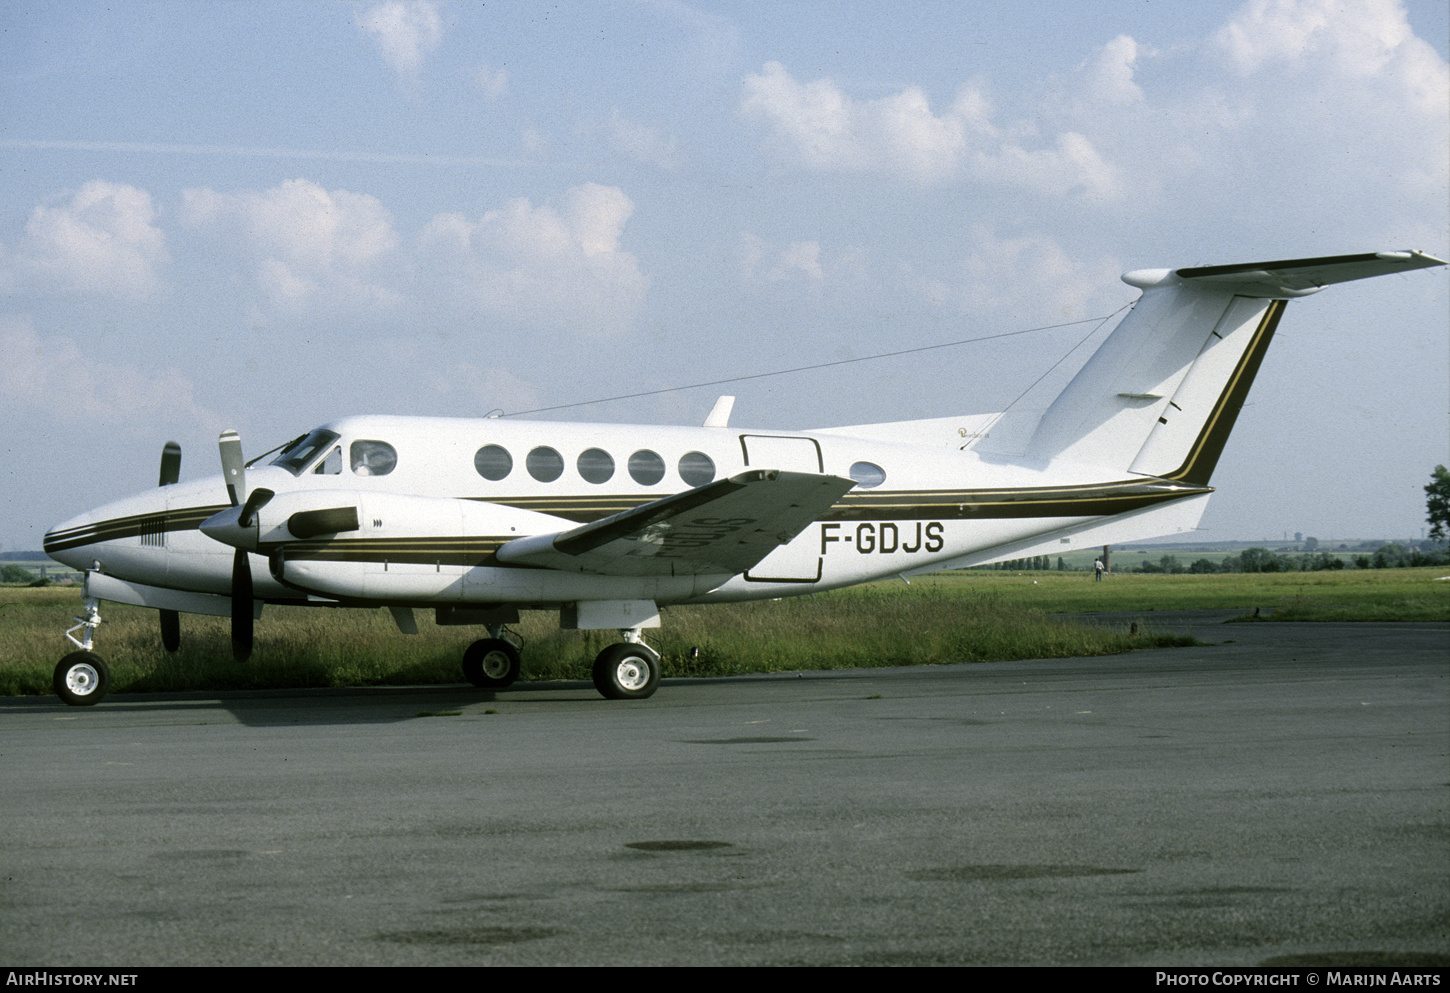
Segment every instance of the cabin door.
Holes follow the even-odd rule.
[[[788,544],[781,546],[743,575],[747,582],[773,583],[814,583],[822,578],[819,526],[811,525]],[[746,468],[751,469],[770,469],[814,473],[823,473],[823,460],[819,445],[814,439],[802,437],[757,435],[740,435]]]

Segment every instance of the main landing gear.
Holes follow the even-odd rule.
[[[94,631],[102,622],[99,612],[97,598],[91,597],[85,601],[84,616],[72,618],[78,623],[65,632],[66,636],[79,650],[66,655],[56,666],[53,676],[53,688],[60,699],[70,706],[91,706],[100,702],[109,691],[111,677],[108,665],[100,656],[92,652]],[[83,636],[80,640],[74,635],[75,631],[83,631]]]
[[[596,657],[592,670],[592,679],[597,690],[607,699],[646,699],[657,690],[661,671],[659,654],[642,642],[639,628],[619,629],[624,642],[608,646]],[[503,626],[490,629],[491,637],[474,642],[465,650],[462,663],[464,676],[474,687],[498,689],[509,686],[517,679],[521,666],[521,656],[517,647],[502,637]]]
[[[607,699],[642,699],[650,697],[657,688],[660,677],[660,656],[640,640],[639,629],[622,629],[621,634],[627,640],[606,648],[597,656],[593,666],[592,675],[595,688]]]
[[[518,677],[521,666],[521,656],[517,647],[502,638],[502,626],[492,631],[493,637],[476,641],[465,650],[462,663],[464,676],[472,685],[482,688],[502,688],[511,685]]]

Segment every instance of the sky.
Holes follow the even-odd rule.
[[[1118,281],[1122,271],[1404,249],[1450,258],[1450,7],[1441,0],[1305,0],[715,3],[649,2],[9,3],[0,14],[0,551],[39,548],[46,529],[83,510],[154,485],[163,443],[181,442],[184,480],[218,473],[217,433],[237,428],[251,457],[334,417],[368,413],[480,416],[493,412],[552,419],[699,425],[721,393],[737,395],[732,425],[785,430],[988,412],[1049,398],[1136,291]],[[1199,537],[1206,541],[1422,536],[1431,469],[1450,460],[1450,276],[1437,268],[1339,286],[1291,304],[1219,466]],[[826,363],[831,367],[692,389],[679,387]],[[956,342],[968,343],[874,361],[846,361]]]

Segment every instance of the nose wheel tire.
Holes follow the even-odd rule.
[[[650,697],[657,688],[660,677],[659,656],[642,644],[621,643],[607,647],[597,656],[592,670],[593,680],[597,690],[607,699],[642,699]]]
[[[477,640],[465,651],[462,664],[464,676],[474,686],[484,688],[502,688],[511,685],[518,677],[521,667],[521,657],[519,651],[510,642],[496,638]]]
[[[91,652],[77,651],[67,655],[58,664],[53,675],[53,688],[62,701],[71,706],[91,706],[100,702],[108,694],[110,682],[109,666],[101,657]]]

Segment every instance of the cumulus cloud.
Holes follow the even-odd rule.
[[[1450,103],[1450,71],[1433,47],[1414,35],[1399,0],[1361,0],[1350,5],[1330,0],[1252,0],[1213,39],[1238,71],[1247,75],[1276,64],[1304,71],[1318,65],[1343,77],[1363,79],[1377,77],[1392,81],[1405,99],[1420,112],[1444,116]]]
[[[1085,84],[1089,97],[1110,103],[1123,105],[1141,102],[1145,94],[1133,78],[1139,54],[1139,45],[1131,36],[1119,35],[1098,50],[1085,67]]]
[[[495,101],[501,98],[507,92],[508,82],[508,74],[506,70],[501,68],[496,69],[487,65],[482,65],[474,73],[473,78],[476,85],[489,101]]]
[[[972,251],[960,264],[956,279],[942,280],[921,279],[917,290],[934,303],[955,306],[968,313],[1003,312],[1021,306],[1023,300],[1032,300],[1032,320],[1075,320],[1110,312],[1133,295],[1117,281],[1122,269],[1117,259],[1106,257],[1088,261],[1074,260],[1053,238],[1037,235],[999,238],[989,225],[977,224],[971,229]]]
[[[93,360],[68,338],[38,336],[28,316],[0,315],[0,352],[6,359],[0,366],[0,399],[8,410],[48,411],[48,416],[125,428],[160,419],[196,422],[213,431],[220,429],[220,419],[195,401],[193,383],[177,368],[147,370],[131,365],[114,365]]]
[[[222,193],[206,188],[183,190],[182,224],[217,235],[234,234],[254,263],[256,284],[276,308],[297,309],[315,300],[345,303],[392,304],[399,296],[381,283],[383,261],[398,245],[390,214],[375,197],[341,190],[329,191],[306,179],[292,179],[269,190]]]
[[[423,57],[437,47],[442,37],[442,23],[436,4],[427,0],[408,2],[391,1],[373,6],[359,15],[356,22],[359,29],[374,36],[388,65],[400,75],[407,76],[415,75],[421,67]]]
[[[568,190],[560,206],[535,205],[520,197],[472,222],[461,214],[437,214],[423,230],[419,242],[457,292],[472,306],[487,312],[558,330],[571,329],[594,335],[620,334],[632,323],[649,285],[634,256],[620,248],[620,236],[635,206],[620,189],[589,183]]]
[[[512,412],[538,407],[541,403],[541,393],[536,385],[521,378],[509,370],[498,367],[480,367],[468,362],[459,362],[444,373],[432,376],[433,389],[441,396],[457,398],[473,407],[475,417],[497,410]]]
[[[168,260],[163,231],[155,225],[156,214],[149,193],[131,186],[96,180],[87,183],[68,198],[35,207],[27,223],[23,240],[8,260],[9,275],[0,271],[0,287],[29,285],[138,301],[153,297],[163,286],[157,269]]]
[[[605,132],[612,147],[638,162],[666,169],[673,169],[677,163],[675,142],[663,136],[657,129],[628,120],[615,107],[605,127]]]
[[[944,112],[935,114],[924,91],[915,86],[876,100],[855,101],[828,78],[800,84],[780,63],[772,62],[745,80],[741,113],[767,122],[776,152],[810,169],[832,172],[867,172],[894,175],[926,185],[963,178],[1023,187],[1059,196],[1076,191],[1097,198],[1117,195],[1116,174],[1084,135],[1068,132],[1034,149],[1021,145],[1017,136],[1031,128],[1002,128],[993,123],[991,105],[979,88],[964,85]]]
[[[1450,67],[1434,48],[1415,35],[1398,0],[1373,0],[1347,5],[1321,0],[1252,0],[1202,46],[1204,68],[1217,70],[1226,103],[1234,109],[1245,137],[1257,126],[1269,139],[1243,146],[1240,156],[1262,155],[1263,188],[1267,197],[1334,203],[1337,214],[1360,228],[1382,221],[1387,212],[1430,211],[1443,218],[1450,162]],[[1316,180],[1279,193],[1276,186],[1308,174]]]
[[[968,121],[958,114],[933,115],[925,93],[915,86],[889,97],[871,101],[854,101],[828,78],[800,84],[780,63],[770,62],[757,74],[746,77],[742,113],[767,120],[779,149],[810,168],[828,171],[900,172],[917,181],[932,182],[955,173],[966,145]]]
[[[745,231],[741,237],[741,253],[742,275],[747,283],[803,282],[815,285],[825,282],[825,273],[821,264],[821,247],[818,241],[793,242],[782,249],[769,245],[761,237]]]

